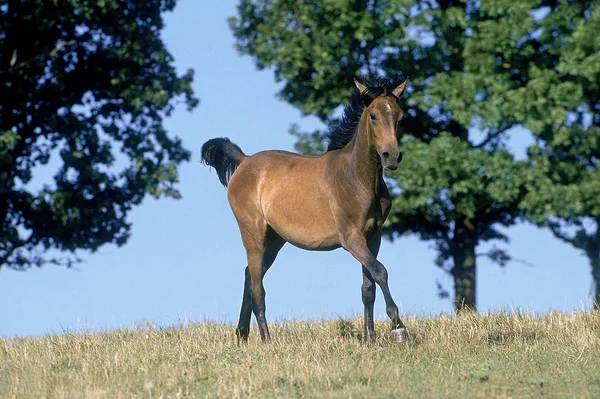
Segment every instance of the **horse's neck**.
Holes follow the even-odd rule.
[[[359,181],[367,188],[375,193],[379,193],[379,186],[383,181],[382,168],[377,153],[374,148],[369,145],[368,132],[368,125],[363,117],[360,122],[353,140],[348,145],[349,154],[350,170]]]

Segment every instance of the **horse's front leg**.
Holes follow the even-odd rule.
[[[365,342],[370,342],[374,341],[376,336],[374,328],[374,306],[376,295],[376,283],[368,269],[363,264],[362,272],[363,281],[361,289],[362,299],[364,306],[364,325],[363,334]],[[368,244],[369,249],[374,256],[377,257],[379,251],[381,240],[381,235],[378,234],[370,240]]]
[[[364,306],[364,327],[363,332],[365,342],[371,342],[375,340],[374,321],[374,305],[376,294],[376,284],[371,274],[364,265],[362,268],[363,278],[363,282],[361,287],[362,299]]]
[[[393,299],[389,289],[388,280],[388,272],[384,265],[376,259],[375,255],[370,250],[365,237],[358,232],[351,232],[342,242],[342,246],[356,258],[371,275],[373,279],[381,288],[386,304],[386,311],[392,323],[391,335],[393,339],[397,342],[405,341],[408,337],[406,329],[399,316],[398,308]],[[367,315],[367,309],[365,303],[365,312]]]

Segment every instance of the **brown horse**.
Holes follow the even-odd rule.
[[[308,156],[282,151],[263,151],[247,157],[239,147],[225,138],[210,139],[202,147],[202,162],[215,168],[222,184],[228,188],[228,199],[238,224],[247,256],[243,297],[239,321],[236,331],[239,340],[246,341],[249,336],[251,313],[255,315],[262,340],[270,340],[265,314],[265,291],[263,287],[263,277],[286,242],[307,250],[332,250],[341,247],[350,252],[362,265],[363,280],[362,295],[364,306],[364,336],[368,341],[375,338],[373,318],[376,283],[381,287],[386,304],[386,311],[392,322],[391,337],[397,342],[403,342],[408,335],[388,286],[388,271],[376,258],[380,247],[382,226],[390,211],[391,199],[383,178],[383,168],[394,171],[403,158],[398,145],[398,125],[403,115],[397,99],[404,93],[406,81],[398,85],[381,78],[373,82],[355,82],[358,89],[352,96],[351,103],[344,111],[341,123],[330,131],[328,151],[319,156]]]

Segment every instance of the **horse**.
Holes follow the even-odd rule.
[[[226,187],[228,200],[238,225],[247,257],[242,303],[236,333],[238,342],[247,342],[250,330],[251,313],[254,313],[262,341],[271,341],[265,314],[266,307],[263,277],[273,263],[279,251],[286,242],[306,250],[325,251],[343,248],[362,264],[362,299],[364,306],[364,337],[368,342],[375,339],[373,314],[377,283],[382,291],[392,327],[390,333],[394,342],[406,342],[408,334],[389,289],[387,269],[377,258],[380,246],[382,227],[391,210],[391,198],[383,176],[383,169],[396,170],[403,157],[399,149],[399,124],[404,114],[398,102],[405,89],[408,79],[399,84],[381,77],[371,81],[354,79],[355,89],[349,104],[344,110],[340,123],[329,130],[327,151],[316,157],[279,150],[262,151],[249,156],[227,138],[214,138],[204,143],[201,150],[201,162],[214,168],[222,185]]]

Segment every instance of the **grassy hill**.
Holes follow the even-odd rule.
[[[600,398],[600,312],[572,315],[552,314],[541,317],[517,314],[503,315],[468,315],[452,317],[405,319],[412,337],[406,345],[394,345],[387,337],[388,323],[380,322],[376,326],[380,339],[374,344],[367,345],[360,342],[361,320],[340,320],[317,322],[284,322],[270,325],[274,342],[266,345],[259,342],[257,329],[253,328],[249,343],[243,347],[236,344],[233,327],[215,323],[204,323],[181,328],[155,328],[149,325],[137,329],[87,334],[67,334],[37,338],[0,339],[0,397],[118,398],[141,397],[240,397],[244,398],[289,397],[390,397],[545,397]]]

